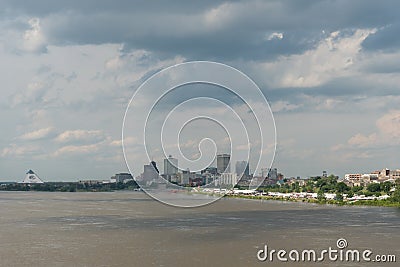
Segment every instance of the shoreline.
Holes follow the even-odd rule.
[[[366,206],[383,207],[400,208],[400,202],[391,202],[387,200],[360,200],[351,202],[347,201],[329,200],[320,201],[316,199],[298,199],[278,197],[265,196],[235,195],[225,195],[224,198],[248,199],[255,200],[267,200],[285,202],[308,203],[312,204],[325,205],[349,206]]]

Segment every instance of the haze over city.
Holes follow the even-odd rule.
[[[177,1],[153,3],[147,2],[121,1],[117,4],[106,1],[77,1],[57,2],[44,0],[31,2],[17,1],[1,1],[0,20],[0,47],[2,96],[0,100],[0,121],[2,128],[0,139],[0,181],[22,180],[27,170],[33,169],[45,180],[107,179],[116,172],[127,172],[121,145],[121,131],[124,112],[133,93],[144,80],[159,70],[178,63],[196,60],[210,60],[230,65],[244,72],[258,85],[269,102],[275,118],[277,134],[277,150],[273,166],[287,176],[306,176],[320,175],[323,170],[341,176],[347,173],[369,172],[386,167],[392,169],[400,168],[400,163],[397,159],[400,133],[400,75],[399,1],[354,1],[206,1],[181,4]],[[194,130],[188,132],[181,144],[186,153],[195,156],[198,151],[198,142]],[[132,155],[138,164],[133,176],[137,176],[148,161],[143,154]],[[211,132],[222,147],[219,153],[227,153],[223,133]],[[227,92],[218,92],[220,98],[236,103]],[[139,139],[131,138],[126,142],[133,146],[144,145]],[[195,107],[217,113],[219,109],[210,105]],[[165,98],[164,106],[175,105],[176,97]],[[187,89],[183,96],[194,90],[213,90],[202,86]],[[250,162],[250,171],[255,169],[254,163]]]

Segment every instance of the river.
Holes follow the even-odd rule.
[[[70,193],[50,192],[0,192],[0,266],[162,266],[322,266],[397,266],[400,259],[400,209],[395,208],[321,205],[304,203],[225,198],[207,206],[196,208],[176,208],[157,202],[141,192],[74,192]],[[396,256],[397,263],[355,262],[326,261],[318,262],[282,262],[277,259],[262,261],[257,260],[257,253],[267,245],[269,249],[302,250],[312,249],[320,251],[329,247],[337,248],[336,241],[340,238],[346,238],[348,249],[371,250],[375,254],[390,254]]]

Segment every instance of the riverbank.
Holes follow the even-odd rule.
[[[400,208],[400,202],[394,202],[389,199],[379,200],[366,200],[348,201],[342,200],[344,201],[332,200],[334,199],[326,200],[319,200],[310,198],[308,199],[303,198],[303,199],[288,198],[282,197],[266,196],[260,195],[256,196],[252,195],[232,195],[228,194],[224,197],[231,198],[256,199],[257,200],[269,200],[289,202],[298,202],[318,204],[324,205],[325,204],[336,205],[359,206],[372,206],[389,207],[393,207]]]
[[[50,182],[31,184],[26,184],[13,182],[0,184],[0,191],[30,191],[53,192],[108,192],[122,190],[139,190],[139,187],[135,181],[131,180],[125,183],[115,183],[98,181],[68,182]]]

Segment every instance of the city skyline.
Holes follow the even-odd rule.
[[[28,169],[36,170],[43,177],[59,180],[74,180],[80,177],[105,179],[117,171],[127,172],[121,141],[122,123],[129,100],[140,84],[157,71],[178,63],[199,60],[220,62],[234,67],[248,75],[258,86],[267,99],[274,115],[276,126],[277,148],[273,165],[287,175],[304,177],[320,174],[322,170],[342,176],[346,173],[355,173],[359,170],[371,171],[383,168],[396,169],[400,164],[396,157],[400,134],[400,80],[399,76],[400,38],[397,33],[400,26],[399,1],[388,1],[383,4],[376,1],[254,1],[228,2],[221,1],[206,1],[199,3],[158,3],[157,11],[152,4],[129,1],[114,6],[104,3],[52,3],[37,0],[34,4],[24,4],[14,1],[3,1],[0,13],[0,47],[2,96],[0,100],[0,121],[2,128],[0,139],[0,181],[21,180]],[[221,89],[203,85],[196,85],[165,97],[154,116],[153,123],[160,125],[158,114],[166,114],[190,95],[214,93],[215,97],[239,111],[246,122],[252,115],[239,100]],[[183,136],[179,143],[182,154],[195,161],[203,151],[213,151],[212,143],[202,142],[208,129],[214,125],[210,122],[193,122],[192,127],[182,128]],[[218,146],[217,153],[237,151],[242,152],[251,144],[240,143],[230,148],[225,131],[216,128],[208,134]],[[191,105],[193,112],[201,111],[225,117],[235,132],[241,133],[225,112],[211,103]],[[133,154],[133,174],[138,175],[153,155]],[[130,137],[123,142],[134,150],[144,144],[138,138]],[[250,169],[255,169],[256,161],[247,159],[243,152],[239,158],[249,161]],[[168,156],[158,147],[156,162]],[[256,145],[263,140],[253,138],[251,145]],[[269,144],[266,153],[271,153],[275,144]],[[261,162],[260,167],[270,168],[269,162]],[[170,143],[167,149],[176,147]]]
[[[172,176],[184,174],[201,174],[208,173],[215,176],[219,176],[224,173],[219,173],[218,170],[216,161],[205,169],[197,172],[192,172],[189,168],[183,169],[178,168],[176,159],[171,154],[166,158],[164,160],[164,164],[167,161],[173,160],[175,164],[167,163],[172,165],[165,168],[165,164],[162,168],[154,160],[143,166],[142,172],[135,174],[120,172],[110,177],[110,181],[119,182],[117,181],[127,179],[128,176],[133,179],[143,179],[146,175],[148,180],[157,180],[159,176],[166,180],[170,181]],[[255,177],[260,178],[260,177],[271,180],[280,180],[279,176],[286,179],[309,179],[315,177],[328,177],[328,173],[325,169],[319,173],[303,176],[296,175],[288,176],[283,173],[273,166],[270,168],[261,168],[260,173],[254,173],[250,172],[249,164],[246,161],[240,160],[235,163],[235,171],[227,172],[225,174],[236,174],[239,181],[241,175],[248,178]],[[381,177],[392,177],[397,180],[400,176],[400,166],[392,169],[385,167],[384,168],[365,170],[357,170],[354,172],[346,172],[343,176],[338,175],[334,172],[330,172],[329,175],[333,175],[342,180],[360,180]],[[30,169],[25,175],[25,179],[13,180],[4,180],[4,182],[19,182],[28,183],[29,179],[35,179],[33,178],[27,178],[33,174],[37,177],[35,172]],[[73,181],[79,181],[85,178],[83,177],[79,177],[75,179],[69,179],[66,181],[50,179],[46,179],[47,182],[54,182],[58,181],[62,182]],[[96,181],[101,181],[108,180],[106,175],[106,178],[102,177],[98,177],[90,180]],[[230,155],[225,153],[217,156],[228,157]],[[169,173],[170,168],[173,168],[173,172]],[[158,171],[160,168],[164,170],[163,172]],[[231,162],[229,161],[228,165],[230,166]],[[39,177],[39,181],[43,182]]]

